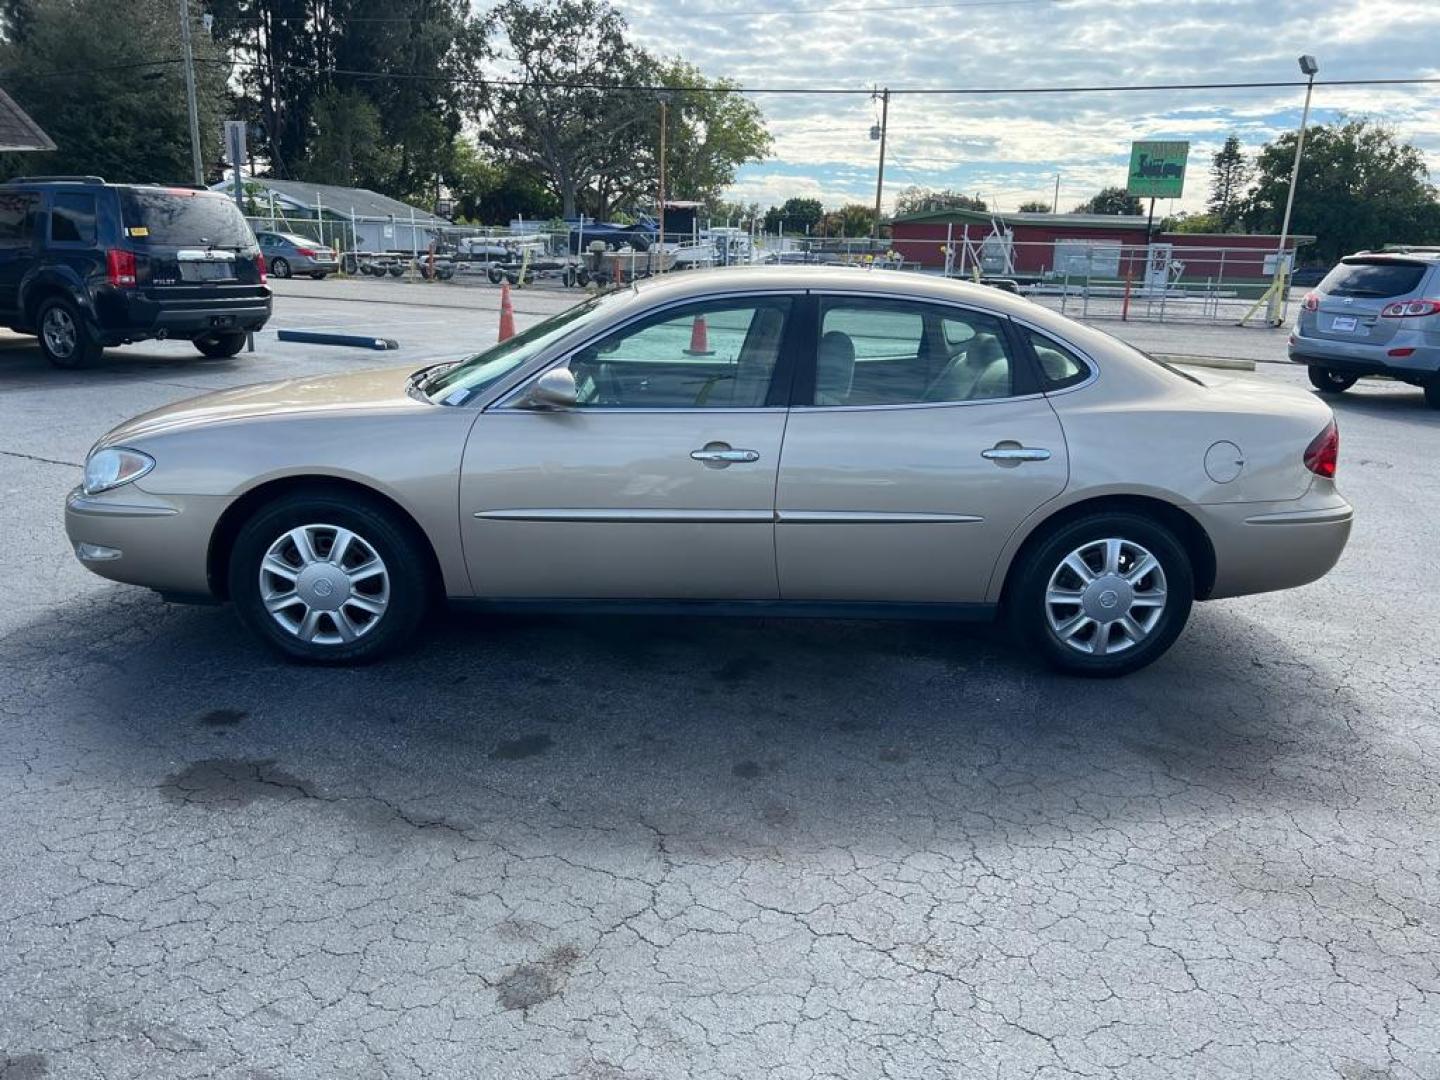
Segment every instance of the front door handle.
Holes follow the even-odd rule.
[[[992,448],[981,451],[981,456],[989,460],[1004,463],[1015,463],[1029,461],[1044,461],[1050,459],[1051,453],[1048,449],[1028,447],[1015,442],[1002,442]]]
[[[724,468],[736,463],[752,463],[759,460],[760,455],[757,451],[749,449],[736,449],[723,442],[712,442],[706,444],[703,448],[692,451],[689,457],[711,468]]]

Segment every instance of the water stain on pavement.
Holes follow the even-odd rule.
[[[489,755],[490,759],[508,761],[524,759],[541,755],[550,750],[553,745],[553,738],[545,732],[521,737],[499,743]]]
[[[37,1080],[48,1075],[48,1061],[45,1056],[38,1054],[27,1054],[16,1056],[0,1056],[0,1080]]]
[[[246,711],[230,708],[217,708],[200,715],[197,722],[200,726],[222,728],[236,726],[250,715]]]
[[[752,653],[730,659],[712,671],[712,678],[732,686],[764,672],[773,666],[773,660]]]
[[[536,963],[519,965],[508,972],[496,983],[497,998],[501,1007],[507,1011],[528,1010],[554,997],[563,989],[567,976],[581,958],[580,952],[572,945],[561,945],[549,951]]]
[[[306,782],[278,767],[274,760],[227,759],[205,759],[191,764],[167,777],[159,788],[161,796],[172,803],[203,806],[212,809],[241,809],[263,799],[289,799],[309,797],[311,793]]]

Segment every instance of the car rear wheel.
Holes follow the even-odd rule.
[[[1341,393],[1353,387],[1358,380],[1356,376],[1344,375],[1326,368],[1310,366],[1308,370],[1309,379],[1314,387],[1324,393]]]
[[[415,637],[429,605],[428,557],[410,531],[382,507],[348,496],[316,493],[282,497],[259,511],[238,533],[229,568],[230,594],[245,625],[281,653],[296,660],[323,663],[360,663],[397,651]]]
[[[292,272],[288,260],[281,256],[276,256],[271,261],[269,265],[269,274],[274,277],[282,279],[291,278]]]
[[[238,354],[246,343],[246,334],[242,332],[209,333],[194,340],[195,346],[206,358],[217,359],[232,357]]]
[[[1193,571],[1184,547],[1165,526],[1129,512],[1092,515],[1061,526],[1026,553],[1016,571],[1008,612],[1013,628],[1052,666],[1067,673],[1096,677],[1113,677],[1134,671],[1157,659],[1170,647],[1187,622],[1194,595]]]
[[[59,297],[53,297],[43,300],[37,312],[38,340],[42,353],[52,365],[66,370],[84,367],[98,360],[103,351],[103,345],[94,340],[79,309],[69,300]]]

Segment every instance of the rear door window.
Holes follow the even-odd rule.
[[[94,244],[96,237],[96,200],[94,194],[71,192],[59,192],[52,195],[50,237],[52,243]]]
[[[0,187],[0,248],[21,248],[30,246],[34,232],[34,221],[40,202],[38,194],[33,192],[6,190]]]
[[[1319,292],[1329,295],[1355,297],[1388,298],[1409,294],[1418,288],[1428,268],[1427,264],[1385,260],[1346,260],[1333,268],[1320,284]]]
[[[240,251],[251,249],[253,242],[249,227],[232,200],[216,193],[178,189],[135,189],[123,189],[120,194],[123,225],[126,237],[138,245],[156,247],[219,248]]]

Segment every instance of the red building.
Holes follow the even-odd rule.
[[[950,272],[969,276],[978,264],[985,275],[1011,277],[1023,281],[1058,281],[1067,277],[1103,280],[1143,279],[1152,253],[1168,267],[1171,281],[1257,283],[1272,277],[1278,235],[1236,234],[1155,233],[1147,246],[1145,216],[1027,213],[995,214],[956,209],[904,215],[893,220],[891,246],[907,260],[935,270],[947,266],[946,246],[951,247]],[[1289,236],[1285,247],[1292,252],[1315,239],[1309,236]]]

